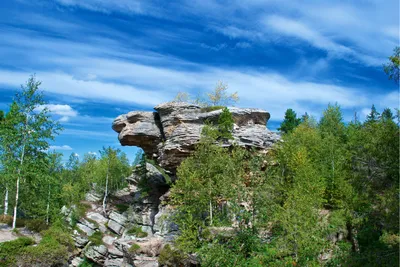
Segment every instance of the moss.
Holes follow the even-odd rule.
[[[93,244],[96,246],[102,245],[103,243],[102,239],[103,237],[102,233],[100,231],[96,231],[95,233],[88,237],[88,240]]]
[[[148,233],[143,231],[141,227],[139,226],[135,226],[131,228],[127,231],[128,236],[129,235],[133,235],[140,238],[147,237],[148,235]]]
[[[201,108],[201,112],[209,112],[222,109],[225,107],[223,106],[209,106]]]

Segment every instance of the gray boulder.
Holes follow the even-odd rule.
[[[101,246],[90,246],[84,253],[87,258],[99,264],[104,264],[105,261],[107,256],[107,248],[103,245],[99,245]]]
[[[115,119],[112,128],[119,133],[119,140],[122,145],[141,147],[149,158],[155,158],[160,166],[170,171],[174,172],[181,162],[190,155],[199,141],[202,129],[206,121],[217,122],[222,110],[208,111],[194,104],[173,102],[168,102],[155,107],[156,112],[130,112]],[[273,144],[280,140],[280,136],[268,130],[266,124],[270,117],[268,112],[260,109],[238,108],[229,108],[234,120],[233,141],[224,145],[232,145],[234,142],[240,146],[249,147],[253,147],[261,150],[270,148]]]

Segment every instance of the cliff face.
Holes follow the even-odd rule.
[[[112,127],[119,135],[119,140],[122,146],[137,146],[142,148],[148,157],[155,159],[161,167],[173,172],[185,158],[193,151],[195,146],[199,141],[202,129],[206,121],[217,122],[219,116],[223,110],[208,111],[196,105],[187,103],[168,102],[155,107],[155,112],[132,111],[127,114],[118,116],[114,121]],[[280,139],[279,135],[270,131],[266,128],[266,124],[271,115],[267,112],[260,109],[229,108],[234,120],[233,140],[228,145],[235,143],[240,146],[253,147],[262,150],[267,149],[274,143]]]

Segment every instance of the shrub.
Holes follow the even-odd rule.
[[[28,246],[34,244],[34,243],[33,239],[26,237],[19,237],[18,239],[11,241],[0,243],[0,266],[12,266],[16,261],[17,256],[20,255],[23,249]]]
[[[47,237],[42,239],[41,243],[37,246],[32,246],[25,248],[22,254],[18,258],[18,266],[49,266],[62,265],[68,262],[68,248],[57,241],[55,237]]]
[[[102,245],[103,243],[102,239],[103,237],[102,233],[100,231],[96,231],[95,233],[88,237],[88,240],[94,244],[96,246]]]
[[[140,238],[147,237],[148,235],[148,233],[143,231],[141,227],[139,226],[135,226],[131,228],[127,231],[128,236],[129,235],[133,235]]]
[[[158,260],[160,265],[163,266],[185,266],[183,265],[187,257],[186,256],[183,252],[173,248],[168,244],[164,246],[164,247],[160,252],[160,254]]]
[[[49,227],[43,220],[39,219],[30,219],[32,220],[27,220],[25,226],[26,224],[26,228],[34,232],[36,232],[38,233],[48,229]]]
[[[17,262],[18,266],[54,266],[63,265],[67,264],[69,251],[72,251],[74,247],[74,244],[69,232],[60,222],[55,222],[50,228],[46,230],[41,232],[42,236],[42,239],[39,245],[35,246],[26,247],[19,256]]]

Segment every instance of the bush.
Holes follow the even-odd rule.
[[[42,236],[42,239],[39,245],[35,246],[26,247],[19,256],[17,262],[18,266],[50,266],[65,265],[68,260],[68,254],[74,249],[74,244],[69,232],[61,223],[57,222],[50,227],[50,228],[46,230],[41,232]]]
[[[183,252],[173,248],[168,244],[164,246],[164,247],[160,252],[159,256],[158,261],[161,266],[184,266],[184,262],[185,262],[187,258],[185,254]]]
[[[21,237],[17,239],[12,241],[11,241],[0,243],[0,266],[12,266],[16,261],[17,256],[20,255],[23,249],[28,246],[34,244],[34,240],[30,238],[26,237]]]
[[[148,235],[148,233],[143,231],[141,227],[139,226],[135,226],[131,228],[127,231],[128,236],[129,235],[133,235],[140,238],[147,237]]]
[[[39,219],[33,219],[31,220],[27,220],[25,225],[27,226],[25,227],[31,231],[36,232],[38,233],[48,229],[49,227],[43,220]]]
[[[25,248],[22,254],[18,259],[18,266],[49,266],[62,265],[68,262],[68,248],[62,245],[57,241],[55,237],[48,237],[42,239],[41,243],[37,246],[33,246]]]

